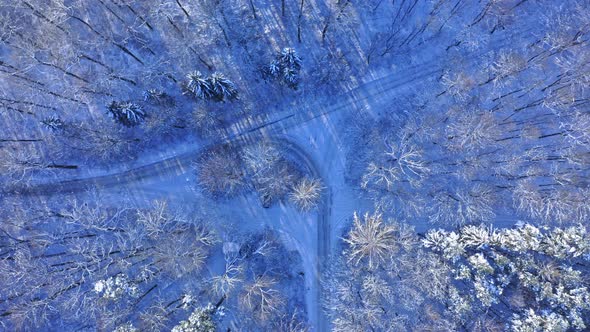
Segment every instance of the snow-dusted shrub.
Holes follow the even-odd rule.
[[[120,273],[113,277],[110,277],[104,280],[99,280],[94,283],[94,290],[97,294],[103,298],[113,300],[117,299],[125,295],[135,297],[139,295],[138,293],[139,291],[137,285],[133,282],[129,280],[125,274]]]
[[[300,175],[295,165],[287,159],[279,152],[278,147],[268,142],[264,141],[244,148],[242,156],[252,183],[259,195],[262,201],[264,206],[268,206],[274,201],[284,198],[295,186]]]
[[[107,113],[117,122],[129,127],[137,125],[143,121],[146,116],[146,114],[140,105],[136,104],[132,102],[128,101],[121,102],[113,101],[108,105],[107,109]]]
[[[199,134],[204,137],[209,137],[215,134],[222,128],[223,124],[222,116],[218,113],[202,107],[198,107],[192,112],[191,116],[190,123],[194,125],[197,129]]]
[[[283,157],[276,146],[268,142],[264,141],[244,148],[242,156],[251,180],[262,201],[264,206],[270,205],[273,201],[284,198],[294,186],[299,177],[299,173],[295,165]]]
[[[266,142],[256,144],[252,145],[245,148],[243,155],[244,163],[253,174],[255,176],[271,169],[281,160],[281,156],[279,152],[275,146],[271,144]]]
[[[321,181],[318,179],[314,179],[304,178],[298,182],[294,187],[293,185],[292,191],[289,196],[291,201],[298,207],[303,211],[307,211],[312,209],[316,207],[319,201],[321,195],[322,187]]]
[[[213,315],[215,314],[216,310],[213,305],[210,304],[205,307],[197,308],[193,311],[187,320],[182,321],[177,325],[173,327],[172,332],[216,332],[216,325],[213,319]]]
[[[267,171],[260,173],[255,177],[254,182],[255,187],[259,194],[264,200],[268,200],[270,202],[285,197],[296,182],[298,175],[293,165],[286,162],[282,161]]]

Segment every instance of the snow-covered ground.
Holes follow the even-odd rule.
[[[588,163],[587,157],[588,25],[587,4],[566,0],[563,5],[550,1],[377,1],[255,1],[169,2],[165,4],[104,2],[94,4],[74,3],[69,9],[51,1],[52,15],[41,13],[30,4],[13,10],[25,15],[6,15],[0,48],[3,93],[0,102],[6,127],[0,152],[9,160],[3,168],[18,175],[32,176],[29,185],[3,186],[0,199],[18,199],[42,206],[44,198],[68,195],[91,200],[97,190],[104,205],[147,207],[155,200],[165,199],[176,209],[189,211],[211,221],[222,234],[247,234],[273,229],[287,248],[300,254],[304,290],[306,318],[315,331],[330,331],[330,321],[323,309],[322,284],[328,258],[342,255],[342,237],[348,230],[353,213],[375,210],[369,192],[360,190],[358,179],[369,161],[381,159],[386,138],[396,142],[408,119],[416,120],[423,139],[415,139],[428,156],[427,165],[437,169],[429,184],[409,190],[427,201],[409,222],[420,235],[434,227],[457,227],[452,223],[433,225],[427,212],[439,191],[450,195],[490,184],[499,198],[489,205],[493,218],[482,220],[496,227],[511,227],[521,220],[536,222],[533,217],[513,207],[514,186],[522,183],[537,188],[532,215],[546,207],[546,219],[569,218],[566,209],[587,211]],[[264,140],[275,145],[307,174],[322,180],[324,188],[318,208],[304,214],[285,199],[264,209],[257,194],[247,190],[232,198],[211,198],[198,187],[194,164],[202,152],[224,143],[244,148]],[[225,72],[237,85],[241,98],[228,104],[199,100],[183,94],[184,75],[195,69]],[[104,104],[116,99],[140,101],[145,90],[156,87],[166,90],[175,103],[161,107],[143,103],[151,114],[145,126],[122,128],[104,116]],[[299,89],[293,89],[262,77],[259,68],[272,60],[276,51],[295,45],[304,60]],[[121,160],[91,160],[76,148],[86,147],[85,135],[94,127],[104,127],[104,136],[135,140],[133,153],[112,152]],[[40,121],[57,114],[75,129],[79,124],[87,130],[58,140],[60,132],[42,128]],[[360,124],[390,121],[380,137],[360,143],[359,136],[372,134],[372,130],[353,132]],[[38,40],[13,27],[30,25],[50,34],[52,42],[39,44]],[[474,145],[449,152],[455,136],[464,135],[466,143],[476,129]],[[216,118],[210,129],[195,124],[197,110]],[[485,113],[493,124],[481,124],[485,120],[467,115]],[[71,161],[78,163],[76,168],[53,168]],[[43,147],[33,159],[25,158],[38,146]],[[454,124],[466,125],[458,135]],[[205,136],[196,133],[202,129],[213,131]],[[50,167],[36,161],[48,159]],[[208,268],[217,270],[220,260]],[[90,40],[87,44],[74,38]]]

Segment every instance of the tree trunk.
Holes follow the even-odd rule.
[[[301,0],[300,10],[298,18],[298,23],[297,32],[298,42],[301,43],[301,23],[303,11],[304,1],[306,0]]]
[[[253,15],[254,19],[256,20],[258,19],[256,14],[256,10],[254,5],[253,0],[249,0],[249,1]]]

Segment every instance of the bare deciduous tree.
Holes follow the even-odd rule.
[[[304,178],[297,183],[293,188],[290,197],[291,201],[295,203],[301,210],[306,211],[310,210],[316,207],[319,201],[323,187],[319,179],[314,179]]]
[[[451,123],[447,128],[447,135],[448,141],[447,145],[452,151],[479,150],[488,147],[500,138],[500,129],[492,112],[480,112],[470,111],[462,114]]]
[[[49,163],[45,162],[40,156],[36,148],[32,147],[27,148],[23,146],[17,147],[5,147],[0,150],[0,168],[3,177],[6,177],[9,182],[15,184],[23,184],[27,185],[30,181],[35,172],[44,171],[48,170]]]
[[[429,217],[430,222],[454,225],[463,225],[469,223],[489,222],[495,215],[493,208],[495,200],[494,192],[485,186],[480,185],[476,185],[468,190],[462,190],[456,193],[451,193],[443,191],[434,196],[434,201],[429,210],[431,213]]]
[[[220,147],[209,151],[204,155],[200,159],[195,165],[199,184],[204,187],[205,190],[214,195],[225,196],[231,196],[240,190],[245,185],[244,173],[241,161],[238,156],[228,148]]]
[[[367,212],[364,216],[359,217],[355,211],[353,218],[353,228],[344,241],[349,245],[348,260],[357,265],[362,261],[367,260],[369,268],[376,268],[387,260],[395,248],[394,228],[384,222],[381,214],[375,213],[371,215]]]
[[[213,293],[219,296],[228,296],[237,286],[237,285],[243,281],[243,267],[238,256],[230,254],[225,254],[225,269],[223,274],[217,276],[213,276],[210,281],[212,288]]]
[[[512,80],[514,80],[516,75],[522,71],[527,68],[527,61],[520,55],[516,53],[507,51],[501,51],[498,55],[495,60],[491,65],[490,70],[493,76],[491,79],[494,83],[494,85],[501,86],[508,84]]]
[[[464,72],[459,72],[455,74],[447,72],[441,77],[441,82],[446,89],[447,92],[458,100],[461,101],[465,101],[468,97],[475,84],[474,80],[470,77]]]
[[[240,303],[242,307],[251,312],[260,320],[264,321],[279,313],[284,304],[284,300],[279,291],[273,288],[276,284],[275,280],[266,276],[257,276],[253,282],[245,287],[243,293],[240,298]]]

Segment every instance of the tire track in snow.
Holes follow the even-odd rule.
[[[324,187],[322,194],[322,199],[318,206],[318,213],[317,236],[316,243],[317,249],[315,269],[315,274],[311,276],[306,275],[306,278],[312,278],[311,282],[315,283],[315,299],[311,303],[315,305],[315,308],[307,308],[312,309],[316,312],[317,322],[317,326],[315,326],[315,331],[329,331],[329,323],[325,314],[322,308],[322,287],[321,283],[325,267],[326,259],[330,253],[331,225],[329,218],[330,218],[332,206],[332,192],[331,187],[327,181],[327,177],[321,173],[320,169],[312,157],[298,144],[284,136],[278,137],[269,137],[270,143],[278,143],[277,145],[282,148],[286,148],[291,155],[295,155],[299,161],[304,162],[307,169],[311,172],[313,177],[321,180]],[[300,253],[302,256],[306,253]]]

